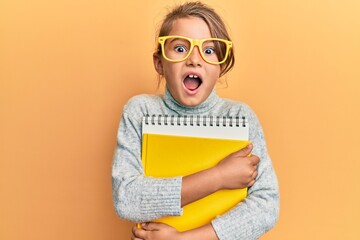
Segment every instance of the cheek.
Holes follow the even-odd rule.
[[[164,77],[166,84],[169,88],[169,89],[174,90],[176,87],[177,89],[177,83],[176,79],[173,74],[169,71],[165,71],[164,73]]]
[[[178,75],[180,71],[179,66],[178,68],[176,64],[164,64],[163,67],[163,74],[166,80],[166,81],[173,82],[177,81],[178,77]]]
[[[214,67],[211,71],[211,77],[215,83],[220,77],[221,75],[221,70],[219,64],[218,66],[214,66]]]

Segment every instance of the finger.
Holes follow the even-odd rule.
[[[147,234],[146,230],[144,230],[140,228],[139,228],[135,225],[132,229],[133,236],[131,237],[134,239],[144,239],[146,238],[146,234]]]
[[[134,233],[137,229],[141,229],[141,223],[139,223],[135,224],[132,228],[132,232],[134,235]]]
[[[255,155],[252,155],[248,158],[250,158],[253,165],[253,166],[257,166],[259,164],[260,160],[260,158],[259,157]]]
[[[132,228],[132,234],[134,234],[136,229],[137,229],[137,225],[134,225]]]
[[[255,181],[257,176],[258,176],[258,172],[259,171],[255,170],[252,175],[251,178],[252,179]]]
[[[149,222],[145,223],[142,223],[141,226],[144,230],[151,231],[160,229],[159,228],[160,223],[159,225],[159,223]]]
[[[255,180],[253,180],[249,182],[248,187],[250,187],[254,185],[255,184]]]
[[[250,142],[250,144],[240,150],[236,152],[236,155],[240,157],[244,157],[248,156],[251,152],[253,148],[253,146]]]

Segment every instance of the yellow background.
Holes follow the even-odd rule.
[[[155,30],[167,8],[180,1],[155,0],[151,1],[77,0],[52,1],[38,0],[0,0],[0,240],[37,239],[82,239],[93,240],[107,239],[128,240],[131,223],[118,219],[113,209],[111,195],[111,165],[118,123],[123,105],[129,97],[141,93],[157,93],[157,77],[152,65]],[[236,47],[237,62],[234,70],[226,78],[229,87],[219,84],[218,93],[222,96],[246,102],[256,111],[263,125],[268,146],[279,179],[281,192],[281,211],[278,225],[261,239],[337,239],[360,240],[360,185],[359,135],[360,131],[360,2],[356,0],[239,0],[208,0],[209,4],[217,9],[228,25]]]

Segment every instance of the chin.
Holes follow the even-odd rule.
[[[181,104],[188,107],[195,107],[199,105],[203,102],[203,100],[197,99],[185,99],[185,101],[180,101]]]

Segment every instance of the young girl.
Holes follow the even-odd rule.
[[[218,97],[214,88],[217,80],[233,67],[234,59],[232,44],[222,20],[211,8],[199,2],[191,2],[179,6],[167,15],[160,29],[157,50],[153,55],[154,68],[166,81],[165,95],[143,95],[132,97],[124,107],[118,133],[118,144],[114,158],[112,175],[113,179],[113,196],[115,208],[120,217],[136,222],[142,222],[141,228],[134,226],[132,239],[146,240],[207,239],[233,240],[240,239],[256,239],[273,227],[278,219],[279,205],[278,183],[266,146],[262,130],[255,114],[247,105]],[[144,115],[173,115],[244,116],[249,120],[251,145],[226,157],[216,166],[188,176],[169,178],[153,178],[144,176],[141,160],[141,145],[142,135],[141,122]],[[217,217],[210,223],[192,230],[181,232],[163,223],[154,223],[150,221],[166,216],[182,215],[182,207],[219,190],[244,188],[249,186],[248,197],[223,215]]]

